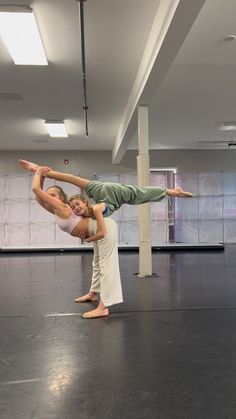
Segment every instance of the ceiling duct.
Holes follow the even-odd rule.
[[[81,53],[82,73],[83,93],[83,105],[85,124],[85,134],[87,138],[88,136],[88,108],[87,101],[86,80],[86,76],[85,55],[85,44],[84,23],[84,2],[88,0],[75,0],[79,3],[80,19],[80,24],[81,44]]]

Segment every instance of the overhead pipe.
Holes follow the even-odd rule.
[[[85,52],[85,45],[84,24],[84,5],[83,3],[88,0],[77,0],[79,3],[80,17],[80,21],[81,41],[81,52],[82,72],[83,92],[83,100],[84,98],[83,105],[85,124],[85,134],[87,138],[88,136],[88,111],[87,98],[86,83]]]

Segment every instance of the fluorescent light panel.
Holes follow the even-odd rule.
[[[65,125],[63,121],[45,121],[45,124],[48,132],[51,137],[57,137],[55,138],[64,137],[68,137],[68,134]]]
[[[232,122],[224,122],[219,125],[218,129],[221,131],[235,131],[236,129],[236,122],[234,121]]]
[[[42,43],[33,11],[30,7],[12,6],[4,7],[0,7],[0,33],[7,48],[15,64],[20,65],[46,65],[48,64],[45,52]]]

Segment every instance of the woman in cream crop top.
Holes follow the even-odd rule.
[[[56,223],[61,230],[68,233],[69,234],[73,233],[72,232],[79,223],[80,222],[82,217],[78,216],[72,211],[71,215],[69,218],[63,219],[59,217],[55,214]]]
[[[88,243],[99,240],[105,237],[106,233],[104,220],[102,216],[96,220],[97,222],[98,231],[96,233],[89,237],[88,224],[88,218],[79,216],[75,214],[68,204],[67,197],[62,188],[61,189],[58,185],[50,187],[44,192],[42,188],[45,177],[43,175],[45,169],[38,167],[33,179],[32,189],[36,196],[38,203],[43,207],[50,212],[55,215],[57,223],[60,229],[76,237],[76,236],[82,239],[86,239]]]
[[[58,225],[62,230],[75,237],[86,238],[87,242],[93,241],[93,247],[94,251],[92,283],[89,293],[81,297],[77,302],[81,302],[91,300],[99,293],[100,298],[98,306],[94,309],[83,314],[83,318],[93,318],[109,316],[109,306],[120,303],[123,301],[119,268],[119,264],[117,240],[117,229],[115,221],[110,218],[103,220],[104,224],[107,229],[102,235],[97,231],[99,222],[87,217],[76,215],[72,210],[68,204],[67,196],[59,186],[55,186],[48,188],[46,192],[42,189],[44,180],[42,168],[39,167],[34,175],[32,188],[38,202],[45,209],[54,214]]]

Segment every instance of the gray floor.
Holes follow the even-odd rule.
[[[134,274],[138,269],[138,254],[134,252],[120,252],[120,261],[125,303],[114,307],[108,319],[84,320],[80,315],[93,306],[88,303],[75,305],[74,298],[89,289],[92,253],[35,254],[0,256],[0,419],[7,419],[146,419],[236,419],[236,246],[227,246],[224,251],[174,251],[153,253],[153,270],[156,274],[152,278],[140,279]]]

